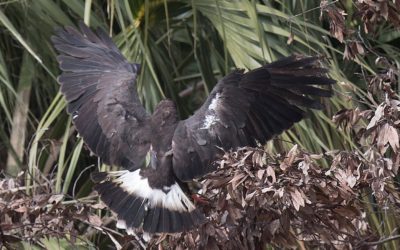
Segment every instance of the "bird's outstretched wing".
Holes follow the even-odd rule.
[[[63,72],[58,78],[62,92],[65,96],[68,104],[67,111],[72,115],[74,123],[79,133],[93,153],[100,157],[105,164],[120,166],[130,170],[136,169],[140,167],[149,149],[149,130],[148,125],[149,115],[143,107],[138,97],[135,84],[140,68],[138,64],[131,64],[124,58],[107,34],[100,29],[95,33],[82,23],[80,25],[81,33],[71,27],[60,29],[52,39],[54,46],[59,53],[57,59]]]
[[[219,81],[203,105],[194,115],[179,123],[174,135],[172,144],[173,152],[173,165],[176,176],[183,181],[187,181],[197,177],[200,177],[214,169],[213,162],[226,150],[232,149],[242,146],[255,146],[257,142],[264,143],[276,135],[289,128],[304,117],[304,112],[300,107],[319,109],[322,104],[314,98],[331,96],[331,86],[335,81],[324,76],[326,72],[325,68],[318,67],[318,57],[300,57],[292,56],[246,73],[241,70],[236,70]],[[317,85],[327,85],[329,88],[322,89]]]
[[[152,116],[147,113],[140,102],[137,94],[135,83],[139,70],[139,65],[129,63],[121,54],[106,33],[100,30],[95,33],[81,22],[80,32],[73,28],[67,27],[58,31],[56,36],[52,37],[54,46],[60,54],[57,58],[63,72],[59,79],[61,90],[67,101],[67,111],[72,115],[75,126],[89,148],[107,164],[121,166],[128,170],[92,173],[92,178],[96,183],[94,188],[108,207],[118,214],[118,220],[117,227],[126,229],[128,233],[132,233],[134,228],[141,227],[147,232],[153,233],[160,232],[175,232],[187,230],[204,221],[204,217],[186,194],[186,186],[175,178],[173,173],[172,164],[172,158],[170,153],[171,139],[177,122],[175,106],[169,101],[161,101]],[[151,156],[151,167],[139,169],[149,152]]]

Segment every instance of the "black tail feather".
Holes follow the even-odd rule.
[[[184,211],[174,209],[174,207],[168,207],[164,204],[151,204],[149,199],[141,197],[137,194],[124,190],[124,189],[117,180],[112,181],[113,177],[106,173],[100,172],[92,174],[91,178],[97,183],[94,188],[99,194],[102,200],[112,211],[116,213],[118,217],[118,221],[117,225],[123,229],[127,230],[128,233],[136,228],[143,227],[144,232],[153,233],[174,233],[189,230],[203,222],[205,219],[204,215],[197,209]]]

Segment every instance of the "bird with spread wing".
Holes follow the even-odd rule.
[[[204,222],[205,218],[192,201],[187,183],[216,169],[213,162],[222,156],[225,151],[245,146],[255,146],[259,143],[263,144],[301,120],[305,113],[304,108],[321,109],[321,104],[318,99],[331,96],[331,86],[335,81],[326,77],[327,70],[319,66],[318,57],[291,56],[250,71],[236,70],[219,80],[202,106],[191,116],[185,120],[179,120],[176,107],[171,100],[162,100],[151,114],[145,110],[138,97],[136,86],[137,77],[140,72],[140,65],[127,61],[107,34],[101,30],[94,32],[81,22],[79,31],[71,27],[61,28],[51,40],[59,54],[57,58],[62,73],[58,79],[67,102],[67,110],[72,116],[75,127],[91,151],[106,164],[122,167],[124,170],[112,172],[99,172],[92,177],[97,183],[95,187],[103,202],[118,215],[117,226],[131,232],[135,228],[142,227],[144,231],[151,233],[166,232],[170,233],[188,230]]]

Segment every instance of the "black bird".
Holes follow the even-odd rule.
[[[224,151],[244,146],[255,146],[259,143],[263,144],[274,136],[279,134],[303,118],[305,111],[298,107],[320,109],[322,104],[316,99],[331,96],[331,86],[335,81],[326,77],[327,70],[319,66],[318,57],[291,56],[248,72],[241,70],[235,70],[218,82],[204,103],[192,116],[185,120],[178,120],[177,110],[172,100],[162,100],[157,106],[153,114],[149,114],[140,103],[136,89],[136,81],[141,66],[127,61],[107,34],[101,30],[94,32],[81,22],[79,31],[71,27],[60,29],[52,39],[54,46],[59,53],[57,59],[63,72],[58,79],[63,93],[68,103],[67,110],[72,116],[77,130],[93,153],[102,159],[105,164],[121,167],[125,170],[106,173],[97,173],[93,179],[98,182],[95,187],[105,204],[119,216],[117,226],[131,232],[134,228],[143,227],[144,231],[152,233],[165,232],[173,233],[190,229],[204,221],[204,216],[195,206],[188,192],[187,182],[205,175],[215,168],[214,161],[223,155]],[[144,167],[147,157],[149,164]],[[324,89],[317,86],[327,85]]]

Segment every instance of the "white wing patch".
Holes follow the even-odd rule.
[[[208,129],[214,124],[218,121],[219,121],[219,118],[214,114],[212,115],[206,115],[205,119],[203,123],[203,126],[199,129]]]
[[[208,108],[208,110],[213,110],[214,112],[218,104],[218,102],[220,98],[220,93],[216,93],[216,96],[212,100]]]
[[[208,105],[208,110],[211,114],[206,115],[206,116],[203,122],[203,126],[199,129],[208,129],[217,122],[220,121],[215,112],[216,109],[219,103],[220,95],[220,93],[216,93],[215,97],[212,100],[209,106]]]
[[[149,206],[152,207],[160,206],[174,211],[189,212],[193,211],[195,208],[194,204],[191,201],[185,194],[177,183],[173,184],[172,186],[162,188],[170,191],[166,192],[160,189],[154,189],[149,186],[148,179],[143,177],[139,173],[140,169],[132,172],[127,170],[125,171],[120,171],[122,174],[114,181],[120,183],[120,187],[127,192],[147,200]]]

